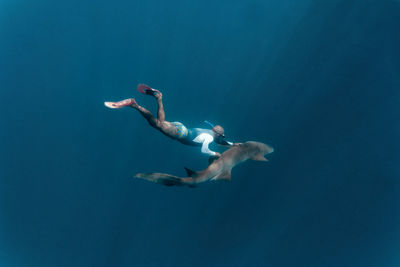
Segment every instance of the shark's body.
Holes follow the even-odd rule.
[[[224,152],[219,158],[211,162],[209,166],[205,170],[199,171],[195,171],[185,168],[189,177],[180,177],[163,173],[140,173],[134,176],[139,178],[169,186],[185,186],[194,187],[200,183],[213,180],[222,180],[231,181],[231,169],[238,164],[249,159],[260,161],[268,161],[264,156],[265,155],[273,152],[273,149],[267,145],[259,142],[249,141],[233,147]]]

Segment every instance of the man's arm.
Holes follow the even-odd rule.
[[[204,153],[209,154],[211,156],[215,156],[217,153],[213,151],[210,150],[208,146],[209,146],[209,144],[214,140],[211,138],[206,138],[203,143],[202,145],[201,152]]]
[[[226,139],[221,139],[223,140],[219,140],[218,142],[215,142],[219,144],[219,145],[228,146],[234,146],[238,144],[239,143],[235,143],[224,140]]]

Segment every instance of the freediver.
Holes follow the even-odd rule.
[[[213,142],[223,146],[235,146],[241,143],[233,143],[225,140],[224,128],[219,125],[214,125],[208,121],[204,121],[213,128],[212,129],[194,128],[187,128],[180,122],[170,122],[165,120],[165,113],[162,100],[162,94],[159,90],[151,88],[144,84],[139,84],[137,88],[140,93],[152,96],[157,100],[158,105],[157,118],[148,110],[137,103],[134,98],[130,98],[116,102],[104,102],[105,106],[115,109],[125,107],[130,107],[138,110],[143,117],[147,120],[152,127],[160,131],[165,135],[186,145],[197,146],[201,146],[201,152],[209,155],[213,157],[221,157],[220,153],[209,150],[209,145]]]

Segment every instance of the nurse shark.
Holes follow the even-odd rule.
[[[216,181],[220,180],[229,181],[231,180],[231,171],[236,165],[249,159],[259,161],[268,161],[264,156],[274,151],[275,150],[271,147],[261,142],[249,141],[232,147],[224,152],[219,158],[212,160],[207,168],[201,171],[195,171],[185,168],[187,172],[188,177],[181,177],[163,173],[139,173],[134,176],[135,178],[139,178],[164,185],[169,186],[181,186],[196,187],[198,184],[209,181]]]

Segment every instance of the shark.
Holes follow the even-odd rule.
[[[275,150],[273,148],[263,143],[254,141],[247,141],[247,142],[236,145],[225,151],[220,157],[216,158],[210,157],[209,166],[205,169],[201,171],[194,171],[185,167],[187,173],[187,177],[181,177],[165,173],[138,173],[133,177],[142,179],[167,186],[182,186],[195,187],[199,184],[209,181],[231,181],[231,171],[233,167],[249,159],[257,161],[268,161],[264,156],[271,153]]]

